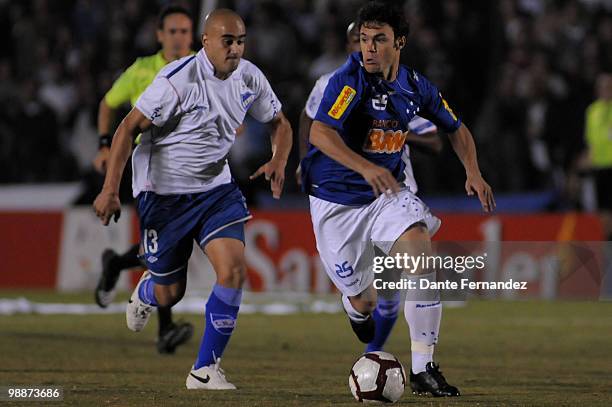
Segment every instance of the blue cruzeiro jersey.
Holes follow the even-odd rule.
[[[455,132],[462,124],[434,85],[415,71],[400,64],[397,79],[390,83],[375,75],[370,74],[363,68],[361,54],[357,52],[350,55],[347,61],[330,79],[318,110],[315,119],[334,128],[349,148],[376,164],[387,168],[400,183],[404,176],[404,164],[401,155],[410,121],[417,114],[430,120],[445,132]],[[372,188],[362,176],[327,156],[310,144],[308,153],[302,162],[303,184],[306,192],[321,199],[345,205],[364,205],[376,200]]]

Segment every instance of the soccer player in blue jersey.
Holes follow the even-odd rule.
[[[411,161],[411,147],[417,148],[424,152],[431,154],[439,153],[442,148],[442,141],[434,124],[416,114],[408,124],[409,131],[406,135],[405,144],[402,151],[402,159],[404,163],[404,177],[403,184],[415,195],[419,189],[413,172]],[[372,315],[375,325],[375,330],[371,333],[373,338],[363,338],[367,343],[365,352],[382,351],[386,342],[390,335],[398,316],[401,300],[399,290],[379,290],[377,298],[377,303]],[[335,71],[323,75],[318,79],[308,98],[300,118],[299,134],[300,148],[300,158],[304,157],[308,148],[308,140],[312,123],[319,107],[329,80]],[[355,22],[351,22],[347,28],[346,35],[346,47],[349,54],[360,51],[360,36],[358,27]],[[390,272],[380,277],[387,279],[392,278],[393,274]],[[298,166],[297,176],[301,178]]]
[[[419,73],[399,64],[400,52],[405,45],[409,29],[402,11],[381,2],[370,2],[359,11],[358,23],[362,52],[352,54],[347,61],[330,79],[312,126],[309,140],[311,145],[302,163],[303,185],[310,196],[311,214],[318,250],[328,274],[342,294],[342,304],[359,339],[367,343],[376,328],[371,315],[376,305],[376,292],[373,286],[374,275],[369,254],[376,249],[393,256],[413,245],[424,251],[430,250],[430,239],[440,226],[440,220],[431,214],[426,205],[407,188],[401,186],[405,164],[401,158],[409,122],[417,114],[427,118],[448,134],[451,143],[466,171],[465,189],[469,196],[476,193],[486,213],[495,208],[492,190],[482,177],[478,166],[475,146],[471,133],[451,109],[435,86]],[[430,393],[435,396],[459,396],[459,389],[448,384],[433,359],[434,347],[438,340],[441,315],[441,304],[438,297],[412,298],[408,292],[403,312],[410,329],[412,358],[410,383],[414,393]],[[435,279],[435,273],[427,270],[416,270],[416,278]]]
[[[285,168],[292,143],[291,127],[281,110],[281,105],[264,75],[254,64],[242,59],[246,36],[244,22],[234,11],[219,8],[207,16],[202,37],[203,49],[193,56],[182,58],[165,66],[136,102],[134,107],[119,126],[113,139],[104,186],[94,203],[96,213],[105,225],[120,213],[120,204],[117,193],[123,170],[131,151],[133,137],[142,132],[141,142],[133,152],[133,192],[136,197],[145,259],[148,269],[137,284],[126,309],[127,326],[134,331],[142,331],[154,307],[174,305],[184,296],[187,279],[187,263],[195,240],[209,258],[217,278],[206,305],[204,334],[196,360],[186,380],[187,389],[233,390],[237,387],[228,381],[219,365],[221,357],[235,328],[246,270],[244,254],[244,223],[251,218],[243,196],[232,178],[227,158],[236,136],[236,130],[242,123],[247,113],[262,123],[269,123],[271,127],[272,158],[254,173],[252,179],[263,174],[270,181],[273,196],[279,199],[282,192]]]

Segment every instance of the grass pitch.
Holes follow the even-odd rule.
[[[0,385],[58,385],[64,388],[64,402],[38,402],[37,405],[108,406],[200,406],[356,406],[348,387],[348,371],[363,348],[354,337],[344,314],[303,314],[286,316],[240,315],[237,329],[224,356],[222,365],[228,377],[240,389],[234,392],[200,392],[185,390],[185,379],[194,360],[203,326],[203,317],[192,315],[178,316],[195,324],[196,332],[194,339],[171,356],[158,355],[154,347],[157,325],[154,316],[143,333],[136,334],[127,330],[123,314],[86,316],[64,315],[28,315],[0,316]],[[434,399],[413,396],[408,389],[398,404],[426,406],[612,406],[612,304],[588,302],[529,302],[473,301],[464,308],[444,309],[440,343],[435,354],[449,382],[458,386],[464,395],[456,399]],[[409,335],[405,321],[401,315],[386,349],[398,356],[406,368],[410,367]],[[15,402],[20,405],[33,403]]]

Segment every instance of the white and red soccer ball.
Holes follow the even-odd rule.
[[[399,360],[393,355],[386,352],[378,351],[363,354],[354,364],[351,369],[349,377],[349,386],[353,395],[358,402],[371,403],[393,403],[399,400],[403,394],[406,383],[406,374],[404,369]]]

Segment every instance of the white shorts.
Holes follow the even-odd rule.
[[[440,227],[441,221],[433,215],[425,204],[406,187],[394,196],[380,195],[372,204],[361,206],[350,206],[334,203],[310,196],[310,209],[317,248],[328,275],[340,291],[346,296],[355,296],[367,289],[374,279],[372,265],[375,248],[386,254],[390,252],[394,243],[408,228],[416,223],[421,222],[426,225],[432,237]]]

